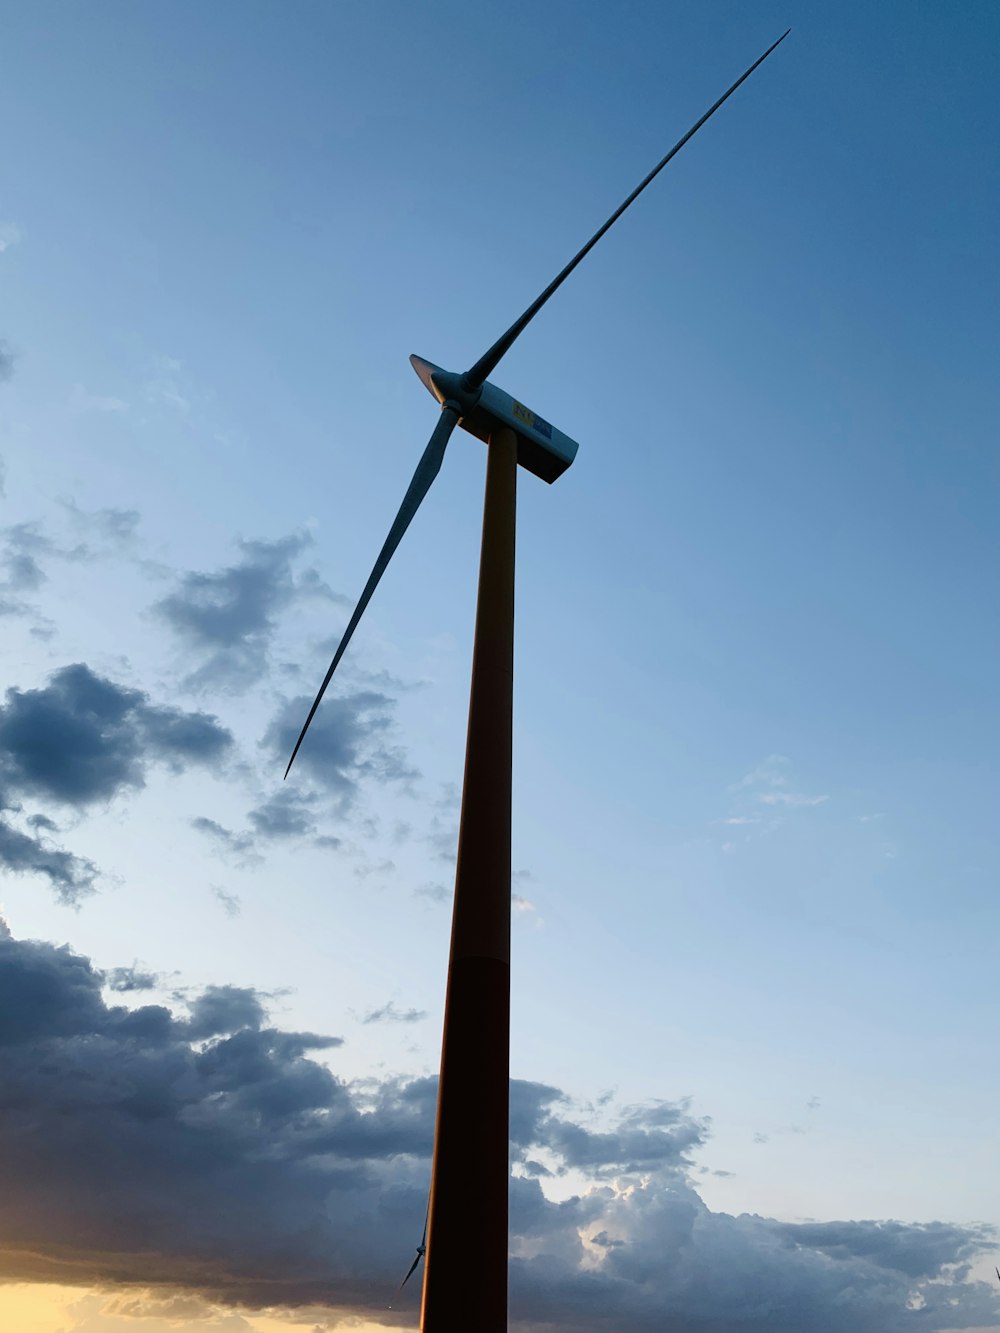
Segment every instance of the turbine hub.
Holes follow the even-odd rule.
[[[482,385],[470,390],[466,385],[464,375],[435,368],[430,375],[430,386],[441,403],[453,405],[462,418],[471,416],[479,402],[483,392]]]

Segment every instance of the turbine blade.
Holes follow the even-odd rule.
[[[400,1284],[399,1291],[403,1288],[418,1266],[422,1256],[419,1250],[411,1266],[406,1275]]]
[[[669,162],[706,122],[790,33],[790,28],[758,58],[669,151],[549,285],[515,322],[465,374],[464,381],[468,389],[478,388],[488,377],[528,324],[589,252],[617,220]]]
[[[335,671],[370,600],[388,564],[417,510],[439,472],[448,440],[458,420],[458,415],[453,408],[445,406],[429,441],[418,463],[399,510],[319,690],[297,739],[284,775],[286,779],[309,727]]]
[[[421,1259],[426,1254],[427,1234],[429,1215],[430,1200],[428,1199],[427,1211],[425,1215],[425,1221],[422,1239],[421,1243],[417,1250],[416,1256],[409,1270],[400,1285],[400,1291],[403,1288],[416,1269]]]

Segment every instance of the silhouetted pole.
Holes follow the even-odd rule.
[[[510,953],[512,702],[517,441],[513,431],[503,428],[489,441],[467,748],[460,827],[421,1318],[421,1333],[507,1333],[507,1312]]]

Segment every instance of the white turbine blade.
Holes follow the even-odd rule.
[[[707,121],[792,31],[789,29],[755,61],[670,150],[522,315],[465,374],[464,383],[470,389],[478,388],[489,376],[523,330],[576,267],[602,237],[667,164]]]
[[[458,420],[458,415],[450,406],[442,409],[440,418],[420,459],[396,517],[314,701],[296,742],[284,776],[287,777],[308,729],[337,667],[368,604],[388,564],[417,510],[439,472],[448,440]]]

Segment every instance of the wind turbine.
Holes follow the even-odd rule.
[[[426,1247],[421,1333],[507,1333],[507,1314],[511,760],[516,470],[519,464],[551,484],[571,465],[579,448],[574,441],[487,379],[530,322],[605,233],[678,152],[788,35],[788,30],[752,64],[668,152],[508,330],[464,373],[447,371],[417,356],[409,358],[419,377],[441,406],[440,415],[371,573],[297,739],[285,773],[286,779],[333,675],[394,552],[441,467],[448,440],[457,424],[489,445],[468,728],[428,1223],[417,1261]]]

